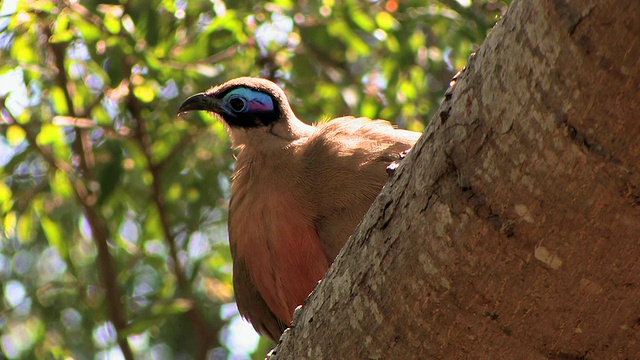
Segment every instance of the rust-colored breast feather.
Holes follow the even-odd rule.
[[[238,307],[241,314],[250,320],[258,332],[266,333],[276,342],[282,331],[292,320],[293,310],[302,303],[327,271],[329,264],[322,250],[314,222],[314,217],[309,206],[305,206],[304,195],[296,191],[296,176],[288,177],[283,176],[281,168],[286,157],[279,159],[272,169],[280,170],[267,171],[261,168],[259,175],[251,168],[252,164],[243,164],[243,158],[238,157],[238,165],[243,167],[236,175],[232,188],[232,200],[230,204],[229,231],[232,254],[234,259],[234,288]],[[236,191],[239,189],[251,189],[251,191]]]

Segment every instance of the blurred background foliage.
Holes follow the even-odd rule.
[[[30,1],[3,0],[0,17],[0,358],[88,359],[262,358],[272,343],[259,339],[238,316],[234,304],[226,226],[226,210],[233,157],[223,125],[205,113],[176,116],[178,106],[187,96],[239,75],[268,76],[284,86],[299,117],[311,123],[349,113],[388,120],[420,132],[436,109],[449,82],[506,8],[508,1],[412,0],[279,0],[257,3],[253,1],[113,0],[109,2],[52,0]]]

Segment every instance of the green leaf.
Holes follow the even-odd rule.
[[[0,204],[3,204],[0,208],[1,213],[5,214],[9,212],[13,206],[13,201],[11,188],[4,183],[5,182],[0,182]]]
[[[39,133],[36,138],[36,143],[39,145],[47,145],[55,143],[62,141],[63,137],[62,129],[60,127],[50,124],[43,124]]]
[[[356,24],[363,30],[367,32],[373,32],[375,29],[375,24],[374,20],[365,13],[359,10],[355,10],[350,13],[351,17],[355,24]]]
[[[26,2],[23,2],[23,4],[27,9],[32,11],[36,10],[41,12],[48,13],[52,12],[55,8],[55,3],[51,1],[30,1]]]
[[[70,30],[66,30],[64,31],[56,32],[49,38],[49,42],[52,43],[59,43],[68,42],[72,40],[74,36],[73,32]]]
[[[56,114],[64,115],[69,114],[69,110],[67,106],[66,97],[63,90],[59,86],[55,86],[50,89],[50,100],[53,106],[54,110]]]
[[[63,199],[67,199],[73,196],[73,188],[67,176],[63,171],[57,170],[54,174],[49,184],[51,188],[52,193],[57,196]]]
[[[355,34],[344,21],[337,21],[329,26],[329,31],[335,38],[340,39],[347,45],[349,49],[355,51],[355,53],[361,56],[368,55],[370,52],[370,48],[367,43],[363,41],[360,37]]]
[[[383,11],[376,14],[376,22],[379,27],[384,30],[391,30],[395,29],[399,27],[399,23],[390,13]]]
[[[17,235],[18,241],[22,244],[30,243],[34,239],[33,222],[33,212],[28,212],[21,215],[18,220],[16,229],[17,231]]]
[[[93,42],[98,40],[102,37],[102,32],[98,26],[99,25],[84,20],[82,17],[78,17],[74,22],[75,26],[78,28],[84,39],[88,42]]]
[[[22,127],[15,125],[10,125],[7,129],[6,138],[11,146],[15,147],[21,144],[24,140],[26,136],[26,134]]]
[[[63,231],[61,226],[47,217],[46,215],[40,214],[40,223],[44,233],[47,239],[49,244],[57,249],[61,256],[66,257],[67,251],[67,245],[63,237]]]
[[[70,20],[68,14],[68,12],[63,10],[55,19],[52,36],[49,38],[49,42],[52,43],[68,42],[74,37],[74,33],[70,28]]]
[[[7,238],[11,238],[15,236],[16,231],[17,217],[17,213],[14,211],[10,211],[4,216],[3,225],[2,223],[4,230],[4,236]]]
[[[104,20],[104,23],[103,23],[106,28],[110,33],[115,35],[120,33],[121,29],[121,19],[117,17],[110,13],[107,13]]]
[[[144,102],[149,103],[153,101],[155,97],[155,94],[153,90],[150,86],[143,85],[139,85],[134,88],[134,93],[137,98]]]
[[[28,33],[20,37],[15,37],[13,41],[13,45],[11,48],[11,57],[15,59],[21,63],[28,64],[37,63],[38,57],[35,51],[35,47],[31,41],[32,37]]]

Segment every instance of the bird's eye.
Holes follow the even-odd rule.
[[[229,100],[229,103],[231,107],[234,111],[238,112],[242,111],[245,107],[245,102],[243,99],[239,98],[233,98]]]

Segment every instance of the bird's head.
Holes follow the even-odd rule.
[[[178,114],[189,111],[198,110],[210,111],[222,119],[227,126],[231,135],[234,147],[244,145],[252,141],[258,142],[266,140],[262,137],[271,135],[286,141],[292,141],[306,135],[309,131],[309,125],[304,124],[296,117],[291,108],[284,92],[278,85],[266,79],[249,77],[240,77],[211,88],[207,91],[190,96],[180,106]]]

